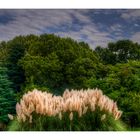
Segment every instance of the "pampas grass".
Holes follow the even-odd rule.
[[[18,104],[17,102],[16,109],[17,115],[15,119],[19,124],[19,130],[56,130],[90,130],[125,130],[125,128],[121,122],[120,123],[119,119],[121,116],[122,112],[118,108],[116,102],[115,102],[103,94],[101,90],[96,89],[80,90],[65,90],[63,96],[56,96],[50,93],[39,91],[36,89],[32,90],[34,91],[29,91],[28,93],[24,94],[22,98]],[[115,123],[120,124],[118,125],[114,125]]]

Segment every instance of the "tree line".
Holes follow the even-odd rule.
[[[71,89],[71,88],[76,89],[99,88],[107,95],[111,98],[117,101],[119,108],[123,111],[122,120],[131,128],[136,127],[140,127],[140,108],[139,110],[140,102],[140,44],[133,42],[129,40],[121,40],[114,42],[108,43],[108,46],[105,48],[98,46],[93,51],[88,44],[84,42],[78,42],[70,38],[62,38],[53,34],[43,34],[39,36],[34,35],[18,36],[11,40],[6,42],[2,41],[0,44],[0,123],[8,124],[9,120],[6,113],[15,114],[15,105],[16,103],[24,93],[35,88],[39,89],[39,90],[52,92],[58,95],[62,94],[66,88]]]

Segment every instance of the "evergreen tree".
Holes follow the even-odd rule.
[[[8,118],[8,114],[14,114],[15,112],[15,106],[16,102],[14,93],[11,87],[11,83],[8,79],[7,73],[7,69],[3,67],[0,67],[0,123],[7,123],[9,119]]]
[[[11,41],[9,43],[8,41],[9,53],[7,60],[7,62],[8,74],[9,78],[13,83],[12,87],[14,88],[15,92],[19,92],[22,84],[24,83],[25,79],[24,72],[22,68],[20,68],[22,67],[18,65],[18,62],[21,58],[22,57],[24,56],[25,46],[25,42],[24,37],[21,36],[17,37]]]

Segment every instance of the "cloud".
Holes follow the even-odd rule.
[[[133,20],[134,20],[140,17],[140,10],[127,10],[121,14],[121,17],[126,20],[130,19]]]
[[[44,33],[54,33],[58,35],[66,37],[70,37],[79,41],[84,41],[88,43],[93,48],[94,48],[98,45],[105,47],[107,46],[108,42],[133,36],[133,40],[138,40],[138,35],[134,35],[135,31],[139,32],[138,26],[139,24],[140,10],[97,10],[99,9],[93,10],[88,10],[82,9],[74,10],[76,9],[68,10],[70,9],[65,10],[49,9],[23,10],[19,9],[21,10],[0,10],[0,40],[8,40],[18,35],[36,34],[38,35]],[[137,21],[133,22],[134,18]],[[128,23],[129,20],[129,25]]]
[[[140,32],[138,32],[134,33],[131,37],[131,41],[132,39],[135,43],[136,42],[140,43]]]
[[[114,31],[112,32],[117,31],[121,32],[122,30],[122,25],[121,25],[117,23],[118,24],[114,24],[110,26],[111,31]]]
[[[4,24],[0,24],[0,40],[7,40],[12,38],[18,35],[35,34],[41,34],[45,29],[49,31],[50,27],[55,28],[59,28],[59,31],[55,32],[55,31],[53,32],[62,36],[67,36],[71,37],[80,41],[84,40],[84,37],[89,44],[93,46],[100,45],[105,45],[107,41],[111,40],[108,36],[109,34],[105,32],[100,32],[92,20],[87,14],[90,10],[6,10],[2,11],[1,9],[1,15],[9,15],[14,18],[13,19],[8,21],[6,25]],[[64,32],[61,31],[61,27],[62,29],[64,25],[66,28]],[[74,27],[74,31],[72,30]]]
[[[83,35],[86,39],[86,40],[93,49],[97,46],[99,46],[99,45],[103,47],[106,47],[108,42],[112,41],[114,40],[109,37],[110,34],[106,32],[100,32],[96,27],[96,26],[91,24],[91,25],[84,26],[82,29],[77,32],[73,31],[67,32],[63,33],[65,32],[58,32],[57,34],[64,37],[70,37],[79,41],[82,41],[83,39]]]
[[[55,26],[63,24],[72,24],[72,22],[71,11],[67,11],[65,12],[62,10],[56,11],[58,10],[13,10],[9,11],[8,10],[6,14],[4,13],[6,15],[10,12],[14,15],[15,15],[15,19],[10,21],[9,23],[5,25],[6,24],[1,24],[0,27],[0,31],[2,35],[3,33],[3,38],[1,38],[1,34],[0,37],[1,39],[9,39],[15,36],[16,35],[20,35],[20,34],[24,35],[33,33],[35,34],[39,34],[41,33],[41,29],[46,28],[48,28],[52,26]],[[5,34],[5,38],[4,37]]]

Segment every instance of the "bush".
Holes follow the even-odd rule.
[[[9,130],[24,130],[22,131],[31,130],[33,131],[38,130],[43,131],[48,130],[55,131],[57,130],[62,131],[96,131],[100,130],[104,131],[111,130],[113,131],[126,130],[125,126],[124,125],[119,119],[121,116],[122,112],[118,110],[118,108],[115,102],[106,96],[102,94],[102,91],[98,90],[93,90],[87,89],[89,90],[65,90],[63,96],[54,96],[51,94],[46,92],[42,92],[37,90],[33,90],[32,92],[29,92],[23,96],[19,103],[17,103],[16,108],[17,115],[14,120],[9,127]]]

